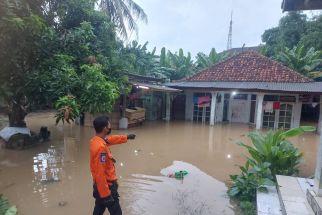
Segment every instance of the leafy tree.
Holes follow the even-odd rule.
[[[278,27],[273,28],[266,30],[262,36],[262,40],[265,44],[264,53],[268,56],[273,56],[277,54],[285,47],[289,48],[293,48],[301,39],[305,35],[307,31],[307,16],[299,12],[289,12],[287,15],[281,18]]]
[[[6,12],[0,21],[0,44],[2,48],[0,52],[1,72],[0,76],[2,83],[0,91],[8,109],[10,126],[25,126],[24,118],[28,111],[30,106],[37,104],[52,103],[67,95],[74,95],[82,111],[109,111],[119,91],[117,83],[126,82],[125,78],[117,72],[121,68],[116,51],[119,44],[116,40],[114,28],[107,16],[95,9],[95,4],[90,0],[81,0],[51,1],[50,5],[38,15],[34,15],[39,11],[33,11],[26,1],[22,1],[18,4],[6,0],[10,3],[1,5]],[[103,102],[98,100],[99,96],[105,98]],[[48,8],[54,10],[48,12]],[[54,17],[49,14],[56,14]],[[48,20],[50,17],[55,20]],[[80,7],[84,9],[79,11]]]
[[[129,37],[129,33],[133,31],[137,32],[138,28],[136,22],[137,19],[144,20],[142,21],[147,22],[147,16],[142,8],[132,0],[101,0],[100,3],[100,7],[106,14],[115,25],[116,25],[119,32],[123,37],[127,39]]]
[[[298,12],[289,12],[285,17],[281,18],[278,27],[276,27],[266,30],[262,36],[262,41],[266,44],[263,45],[261,50],[264,55],[271,57],[276,58],[278,54],[282,51],[284,51],[285,47],[291,49],[299,43],[304,45],[306,52],[312,47],[316,50],[322,50],[322,15],[316,16],[310,19],[308,19],[305,15]]]
[[[304,45],[306,47],[313,47],[317,50],[322,50],[322,15],[313,18],[313,20],[308,22],[307,25],[307,33],[301,37],[300,43]]]
[[[2,17],[0,21],[0,44],[1,48],[0,53],[0,71],[1,69],[0,77],[1,83],[0,92],[8,108],[9,122],[10,126],[26,126],[23,120],[27,112],[27,108],[29,103],[29,99],[25,93],[27,85],[27,77],[32,74],[35,69],[36,65],[40,63],[40,53],[41,51],[39,42],[43,34],[46,34],[47,30],[46,26],[41,17],[33,14],[24,7],[26,6],[17,1],[16,8],[13,8],[11,2],[8,1],[4,8],[6,16]]]
[[[289,12],[288,15],[282,18],[281,19],[279,23],[279,35],[281,43],[283,47],[293,48],[296,44],[297,45],[303,35],[305,35],[307,31],[307,16],[301,13],[295,12]]]
[[[288,67],[293,69],[304,75],[308,76],[314,72],[317,67],[322,64],[322,51],[317,51],[316,52],[314,48],[310,48],[307,52],[303,44],[299,44],[291,49],[287,48],[278,55],[277,58],[279,60]]]

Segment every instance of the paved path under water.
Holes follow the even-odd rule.
[[[240,139],[248,142],[242,135],[251,130],[247,125],[239,124],[218,124],[212,127],[205,125],[188,122],[146,122],[143,126],[129,129],[124,133],[136,133],[138,138],[125,144],[110,147],[117,161],[117,173],[119,177],[121,202],[125,215],[148,214],[235,214],[234,206],[230,202],[226,194],[228,178],[230,174],[235,174],[239,172],[237,165],[242,165],[245,161],[245,151],[235,144],[233,140]],[[91,214],[94,202],[91,193],[92,185],[88,162],[89,158],[88,141],[94,133],[92,128],[67,125],[54,125],[53,114],[49,113],[29,114],[27,120],[28,126],[37,132],[42,125],[48,125],[52,134],[51,141],[30,149],[22,151],[15,151],[0,149],[0,192],[6,195],[12,203],[16,204],[19,210],[19,214],[27,215],[42,214]],[[300,175],[306,177],[314,174],[316,154],[319,136],[315,134],[306,134],[293,140],[294,144],[304,152],[304,160],[301,166]],[[184,167],[191,172],[182,183],[166,176],[169,171],[179,170]],[[191,201],[196,202],[197,207],[191,208]],[[120,131],[112,131],[116,133],[123,133]]]

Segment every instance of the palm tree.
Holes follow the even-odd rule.
[[[316,51],[312,46],[307,52],[306,50],[304,46],[305,45],[299,44],[298,45],[294,47],[291,49],[285,48],[285,50],[280,53],[277,57],[277,59],[290,68],[306,76],[308,76],[312,77],[318,74],[320,72],[316,72],[316,70],[322,63],[322,51]]]
[[[147,23],[147,16],[142,8],[132,0],[101,0],[99,6],[100,4],[100,7],[107,15],[116,26],[121,36],[125,38],[126,39],[128,39],[130,35],[128,34],[134,31],[137,33],[138,29],[136,21],[139,19]]]

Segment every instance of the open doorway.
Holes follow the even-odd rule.
[[[315,105],[314,102],[312,106],[312,104],[302,104],[301,119],[301,125],[308,125],[317,126],[318,124],[319,117],[320,111],[320,104]]]
[[[185,111],[186,95],[182,94],[175,96],[172,103],[172,119],[177,120],[185,120]]]
[[[300,125],[305,126],[303,125],[318,126],[319,117],[320,113],[320,98],[319,96],[305,95],[300,95],[300,101],[302,101],[301,118]]]

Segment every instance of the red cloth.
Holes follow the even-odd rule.
[[[273,105],[273,109],[275,110],[279,110],[280,108],[280,102],[274,102]]]
[[[208,107],[210,106],[211,98],[208,96],[201,96],[203,97],[198,97],[198,107]]]
[[[201,96],[203,97],[198,97],[198,105],[201,105],[206,104],[211,102],[211,98],[208,96]]]

